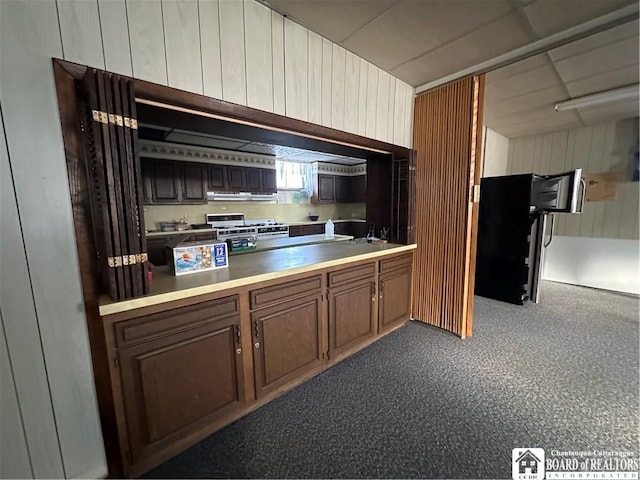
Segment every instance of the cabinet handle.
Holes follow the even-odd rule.
[[[259,329],[258,322],[256,319],[254,322],[254,333],[256,338],[259,338]]]
[[[258,342],[257,341],[254,345],[254,346],[256,349],[260,348],[260,343]]]
[[[384,292],[384,281],[381,280],[380,283],[380,289],[381,293]]]
[[[239,325],[235,325],[236,337],[236,342],[239,346],[241,343],[241,334],[240,327]]]

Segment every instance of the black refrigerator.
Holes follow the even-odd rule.
[[[525,174],[482,178],[481,183],[476,260],[475,294],[509,303],[521,305],[529,300],[535,303],[539,302],[539,285],[544,256],[544,250],[552,240],[553,215],[558,213],[569,214],[581,213],[584,201],[584,181],[580,169],[557,175],[547,175]]]

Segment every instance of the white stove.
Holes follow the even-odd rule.
[[[230,214],[206,214],[206,223],[210,225],[217,230],[217,236],[219,240],[254,237],[258,239],[264,239],[285,238],[289,236],[289,226],[285,224],[281,224],[272,219],[265,219],[245,220],[243,213],[232,213]]]

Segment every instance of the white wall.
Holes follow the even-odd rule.
[[[553,241],[546,254],[543,278],[556,281],[638,294],[638,275],[639,225],[638,214],[640,183],[630,181],[630,170],[633,152],[638,150],[638,117],[625,120],[569,130],[562,130],[544,134],[510,139],[508,174],[528,173],[551,174],[582,167],[584,173],[621,172],[622,179],[615,199],[609,201],[587,202],[581,215],[556,215]]]
[[[107,474],[98,417],[78,266],[62,138],[51,65],[52,56],[323,125],[405,146],[411,145],[413,88],[387,73],[252,0],[30,0],[0,1],[0,103],[3,125],[1,152],[0,309],[3,329],[2,374],[1,476],[94,478]]]
[[[484,146],[483,153],[484,157],[483,162],[483,177],[490,177],[507,175],[509,148],[509,139],[501,135],[486,126],[483,129]]]

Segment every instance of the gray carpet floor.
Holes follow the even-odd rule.
[[[639,451],[639,327],[638,298],[544,281],[542,288],[542,304],[518,306],[475,297],[474,336],[464,341],[447,332],[414,321],[352,357],[215,434],[147,474],[151,478],[511,478],[511,450],[517,447],[538,447],[562,450],[601,449]]]

